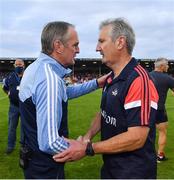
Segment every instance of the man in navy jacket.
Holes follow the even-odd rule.
[[[16,131],[18,124],[20,115],[19,108],[19,96],[18,98],[19,91],[19,87],[21,79],[23,75],[24,69],[25,68],[24,61],[21,59],[16,59],[14,64],[15,70],[14,68],[14,72],[10,73],[6,79],[4,81],[3,88],[4,92],[8,95],[10,103],[8,117],[8,144],[7,148],[6,153],[9,154],[14,150],[16,142]],[[21,140],[22,142],[23,135],[21,129]]]

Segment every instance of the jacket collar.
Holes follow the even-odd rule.
[[[55,59],[50,56],[48,56],[48,55],[44,53],[40,53],[40,55],[38,59],[43,62],[46,63],[51,64],[53,68],[54,69],[56,70],[61,78],[65,77],[65,76],[70,74],[72,71],[71,69],[65,67],[61,64],[55,60]]]

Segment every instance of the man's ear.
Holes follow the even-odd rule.
[[[56,52],[60,54],[63,52],[64,48],[64,47],[63,43],[59,40],[55,40],[53,44],[53,50],[54,48]]]
[[[126,38],[123,36],[121,36],[117,38],[115,43],[118,50],[120,50],[124,48],[126,44]]]

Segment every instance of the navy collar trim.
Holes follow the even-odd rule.
[[[133,68],[138,64],[136,59],[133,57],[132,58],[129,62],[124,68],[121,72],[119,76],[116,78],[114,78],[118,80],[119,79],[126,80]]]
[[[133,57],[130,61],[124,68],[121,72],[119,76],[115,78],[114,77],[114,72],[110,73],[112,74],[107,78],[107,83],[110,84],[115,82],[119,80],[126,80],[133,68],[138,64],[137,60]]]

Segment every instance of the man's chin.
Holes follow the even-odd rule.
[[[76,64],[75,63],[75,59],[72,59],[72,65]]]
[[[110,64],[109,61],[105,60],[107,59],[102,59],[102,64],[103,64],[110,68]]]
[[[106,64],[106,59],[102,57],[102,64]]]

